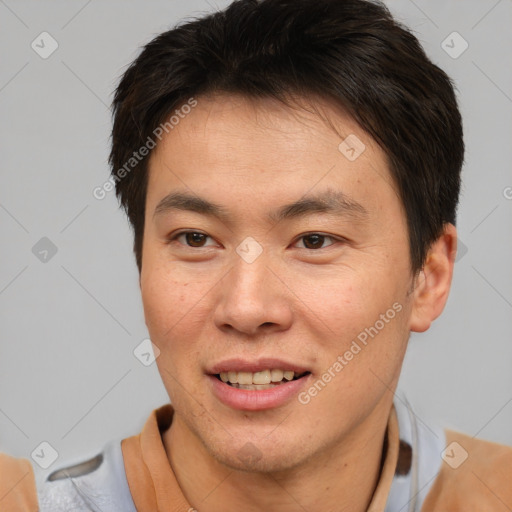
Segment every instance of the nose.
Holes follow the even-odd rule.
[[[270,268],[267,259],[262,255],[255,261],[249,263],[238,257],[234,265],[224,278],[220,290],[214,314],[214,321],[217,327],[225,332],[234,331],[252,336],[262,333],[268,333],[282,331],[287,329],[292,325],[293,315],[291,304],[292,294],[276,271]]]

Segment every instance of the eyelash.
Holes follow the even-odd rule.
[[[326,247],[322,247],[314,249],[310,249],[306,247],[301,247],[301,249],[305,249],[311,251],[316,251],[332,246],[336,241],[341,242],[345,241],[344,239],[330,235],[319,232],[310,232],[299,236],[294,243],[296,243],[300,240],[310,236],[317,235],[326,239],[331,239],[333,242]],[[213,240],[212,237],[204,233],[197,231],[182,231],[171,235],[167,240],[167,244],[175,241],[181,236],[189,234],[197,234],[205,236]],[[196,249],[201,249],[206,248],[211,246],[206,246],[194,247],[187,244],[181,244],[187,248]]]

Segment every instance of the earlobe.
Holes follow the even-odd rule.
[[[451,224],[446,224],[442,235],[433,243],[428,252],[425,264],[414,280],[413,303],[409,327],[411,331],[420,332],[426,331],[434,320],[440,315],[444,308],[448,297],[452,278],[457,246],[457,235],[455,226]]]

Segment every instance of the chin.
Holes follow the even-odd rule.
[[[281,446],[274,440],[267,439],[253,442],[248,439],[242,443],[229,443],[221,447],[217,444],[212,447],[206,447],[211,456],[220,463],[233,470],[251,473],[276,473],[286,471],[294,468],[302,464],[306,457],[305,451],[297,446],[286,445]]]

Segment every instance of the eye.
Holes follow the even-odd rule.
[[[312,233],[301,236],[298,242],[302,241],[303,246],[298,248],[315,249],[321,249],[333,244],[332,243],[337,240],[333,236],[326,235],[319,233]],[[323,245],[326,240],[331,240],[331,243],[326,246]]]
[[[192,231],[188,231],[184,232],[181,232],[174,235],[169,238],[169,243],[176,240],[183,245],[188,247],[195,248],[207,247],[215,244],[215,243],[207,245],[206,243],[207,239],[211,239],[213,241],[210,236],[200,232]]]

